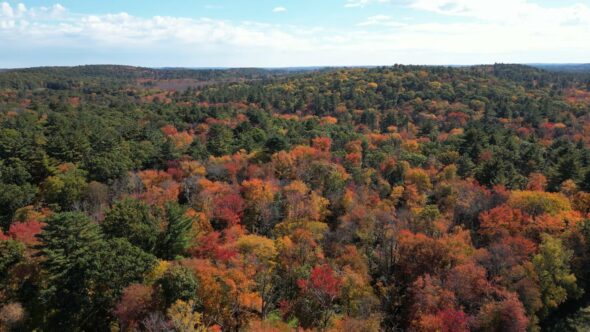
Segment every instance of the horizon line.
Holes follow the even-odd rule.
[[[550,66],[552,65],[569,66],[590,65],[590,62],[533,62],[529,63],[523,62],[496,62],[494,63],[455,64],[424,64],[402,63],[371,65],[308,65],[300,66],[296,65],[288,66],[271,66],[267,67],[259,66],[173,66],[146,66],[126,64],[105,63],[105,64],[94,63],[65,65],[44,65],[34,66],[12,67],[0,67],[0,70],[18,70],[27,69],[50,68],[70,68],[96,66],[114,66],[140,68],[153,69],[157,70],[176,69],[205,70],[220,70],[243,69],[264,69],[269,70],[292,69],[314,69],[337,68],[373,68],[380,67],[405,66],[447,67],[467,67],[482,66],[498,64],[504,64],[527,65],[531,66],[538,65]]]

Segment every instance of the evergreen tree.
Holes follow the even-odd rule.
[[[185,209],[176,203],[168,203],[165,210],[166,225],[164,231],[161,233],[158,248],[158,257],[165,259],[173,259],[177,256],[184,254],[190,243],[190,232],[192,225],[192,219],[191,219],[185,215]]]
[[[127,198],[118,202],[107,212],[104,220],[101,225],[105,235],[114,238],[125,238],[132,244],[142,249],[147,252],[153,252],[157,243],[158,234],[160,230],[159,222],[152,214],[148,205],[144,202],[131,198]]]
[[[157,283],[162,290],[166,306],[167,307],[179,300],[187,301],[195,299],[196,291],[198,287],[198,284],[193,273],[186,267],[175,265],[168,269],[161,279]]]
[[[43,260],[42,267],[47,275],[45,288],[41,292],[41,299],[47,308],[47,326],[49,330],[75,331],[82,330],[88,316],[92,315],[93,307],[92,295],[93,281],[101,268],[98,253],[102,246],[102,235],[98,226],[82,213],[69,212],[57,214],[47,220],[47,225],[39,236],[40,243],[38,247],[39,255]]]
[[[226,126],[218,124],[213,124],[210,129],[207,145],[207,149],[212,155],[216,156],[220,156],[229,154],[232,152],[233,140],[233,133],[231,129]]]

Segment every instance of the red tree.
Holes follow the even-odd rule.
[[[341,279],[337,276],[332,268],[327,263],[313,268],[308,280],[301,279],[296,282],[302,293],[302,295],[313,303],[312,307],[308,308],[302,308],[303,317],[305,321],[311,316],[317,316],[314,320],[313,324],[321,328],[326,327],[331,317],[333,312],[332,308],[334,303],[338,297],[340,291]],[[310,309],[317,310],[315,313],[309,311]],[[301,305],[306,306],[305,300]],[[310,325],[304,322],[304,325]]]
[[[421,318],[416,326],[418,331],[431,332],[469,332],[469,317],[462,311],[448,308],[443,310],[442,310],[433,315],[426,315]]]
[[[516,235],[523,235],[531,221],[530,217],[519,209],[514,209],[509,206],[504,204],[482,213],[480,216],[480,234],[493,238],[509,235],[515,236]]]
[[[525,332],[529,321],[522,303],[512,294],[505,299],[501,301],[486,303],[481,309],[474,323],[476,329],[485,331]]]
[[[133,284],[124,289],[120,302],[116,306],[114,310],[114,315],[118,318],[122,331],[135,330],[139,322],[148,315],[148,313],[154,308],[153,293],[153,288],[140,284]]]
[[[241,220],[245,206],[243,198],[238,194],[234,193],[230,193],[225,195],[215,197],[213,201],[214,210],[213,211],[214,217],[225,223],[225,226],[230,227],[239,224]]]
[[[29,222],[17,223],[13,223],[10,227],[8,231],[8,236],[11,237],[28,245],[33,245],[37,243],[36,235],[40,233],[42,228],[46,224],[36,221],[27,221]]]
[[[339,278],[335,274],[332,268],[327,264],[317,266],[311,271],[310,280],[299,279],[297,283],[301,290],[314,293],[318,298],[327,299],[332,302],[338,295],[341,282]]]

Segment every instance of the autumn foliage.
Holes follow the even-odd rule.
[[[43,69],[13,73],[0,72],[0,330],[63,331],[76,330],[159,331],[430,331],[434,332],[571,330],[587,313],[582,306],[590,288],[590,134],[588,80],[573,74],[552,74],[523,66],[496,65],[461,68],[431,67],[336,68],[301,72],[246,69],[208,71],[118,68]]]

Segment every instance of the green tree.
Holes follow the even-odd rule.
[[[124,288],[133,283],[139,283],[143,282],[145,274],[152,270],[158,260],[152,255],[129,243],[126,239],[118,239],[105,240],[97,251],[98,269],[94,271],[87,271],[93,273],[92,277],[94,281],[92,285],[92,301],[94,310],[90,313],[92,316],[85,317],[87,321],[93,321],[92,326],[99,327],[104,330],[107,330],[109,321],[113,319],[112,314],[112,310],[122,294]]]
[[[275,135],[266,140],[264,147],[265,152],[269,154],[273,154],[277,152],[286,150],[290,147],[287,141],[284,136],[281,136]]]
[[[23,244],[17,241],[13,240],[0,240],[0,285],[2,284],[6,277],[10,268],[16,264],[24,258],[24,252],[25,248]]]
[[[580,291],[577,286],[575,276],[570,270],[570,260],[572,256],[572,252],[564,247],[561,240],[545,234],[542,237],[542,242],[539,248],[539,253],[533,257],[533,263],[540,282],[543,307],[540,313],[540,317],[545,317],[551,311],[567,300],[568,296],[577,296]]]
[[[17,209],[25,206],[33,202],[34,199],[37,192],[37,187],[31,184],[25,184],[21,185],[0,183],[0,227],[3,226],[7,227],[11,221],[14,214]]]
[[[570,156],[561,160],[554,171],[553,175],[550,179],[549,187],[553,189],[557,189],[563,182],[570,179],[576,181],[578,181],[580,178],[581,171],[579,163],[574,156]]]
[[[587,192],[590,192],[590,170],[588,170],[585,174],[580,184],[581,189]]]
[[[87,172],[78,168],[70,164],[66,165],[67,169],[47,178],[42,185],[42,194],[46,202],[52,204],[57,204],[64,210],[72,210],[80,204],[86,191],[87,186],[86,177]]]
[[[173,259],[179,255],[183,255],[190,244],[190,231],[192,227],[192,219],[185,215],[186,209],[176,203],[168,203],[165,208],[166,227],[160,235],[158,247],[158,257],[165,259]]]
[[[130,156],[129,145],[122,145],[120,146],[116,146],[113,150],[94,154],[88,157],[84,167],[89,171],[90,178],[97,181],[104,182],[122,177],[132,168],[132,162]]]
[[[178,300],[188,301],[195,299],[196,292],[198,288],[198,283],[192,271],[185,267],[178,265],[174,265],[168,269],[162,277],[157,283],[161,289],[167,308]]]
[[[224,125],[216,124],[211,126],[207,143],[207,149],[212,155],[216,156],[220,156],[229,154],[232,152],[233,140],[233,133],[231,129]]]
[[[47,276],[45,286],[41,293],[41,301],[47,306],[47,330],[63,330],[77,331],[82,329],[93,310],[91,292],[96,275],[101,268],[97,253],[102,247],[102,235],[98,226],[82,213],[74,212],[55,214],[47,220],[47,225],[39,235],[40,243],[38,247],[39,255],[43,260],[42,267]]]
[[[118,202],[107,212],[104,220],[101,224],[104,234],[109,237],[116,238],[125,238],[132,244],[142,249],[147,252],[153,252],[157,243],[158,235],[160,228],[159,221],[152,214],[149,207],[145,202],[131,198],[127,198]]]
[[[45,286],[41,291],[41,299],[46,308],[47,330],[108,330],[112,309],[125,287],[132,283],[142,282],[145,274],[153,268],[157,261],[155,257],[134,246],[124,239],[104,240],[99,227],[84,214],[75,212],[55,214],[47,220],[47,225],[39,236],[40,242],[38,247],[39,255],[43,259],[42,267],[47,276]]]
[[[203,161],[201,160],[205,160],[209,157],[209,153],[205,144],[203,144],[200,140],[196,139],[194,139],[189,148],[188,153],[193,159]]]

